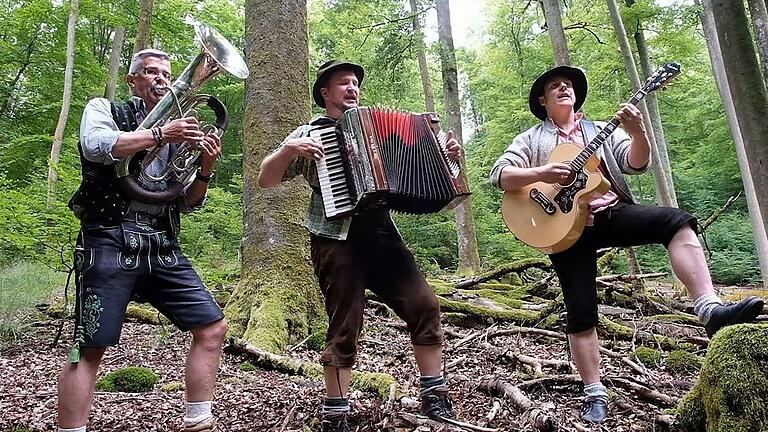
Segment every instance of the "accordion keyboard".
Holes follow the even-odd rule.
[[[340,146],[336,138],[335,125],[310,131],[310,137],[319,140],[322,144],[324,151],[324,158],[316,162],[318,176],[326,217],[330,218],[341,213],[351,211],[354,206],[349,189],[347,185]],[[332,197],[332,199],[325,198]]]

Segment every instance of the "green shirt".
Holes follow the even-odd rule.
[[[329,220],[325,217],[325,213],[316,167],[314,162],[302,157],[295,157],[285,171],[283,177],[283,181],[291,179],[302,174],[313,190],[304,225],[310,233],[320,236],[340,240],[346,240],[352,217],[334,220]],[[316,127],[336,122],[335,119],[322,115],[316,115],[309,124],[301,125],[288,135],[282,143],[281,148],[289,140],[309,136],[309,132]]]

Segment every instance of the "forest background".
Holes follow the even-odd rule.
[[[65,205],[80,181],[77,142],[81,111],[89,99],[103,95],[115,27],[126,28],[120,60],[117,98],[126,98],[127,88],[120,78],[126,73],[140,12],[138,2],[82,0],[77,25],[71,109],[63,137],[61,159],[53,165],[59,179],[52,202],[46,198],[51,144],[61,106],[66,49],[68,2],[32,0],[4,2],[0,27],[0,231],[5,239],[0,245],[0,266],[27,272],[65,274],[79,225]],[[551,65],[553,56],[541,9],[535,1],[491,0],[485,2],[483,19],[473,25],[475,44],[456,49],[465,129],[466,162],[472,188],[479,256],[484,269],[539,253],[515,240],[500,219],[500,194],[486,181],[491,165],[515,135],[536,123],[527,106],[527,93],[532,80]],[[698,14],[700,7],[686,2],[639,1],[631,7],[621,6],[628,33],[633,34],[632,26],[642,22],[654,66],[673,60],[683,64],[683,72],[667,90],[658,94],[679,206],[704,219],[743,188],[731,134],[715,84]],[[415,52],[421,40],[414,35],[409,4],[398,0],[309,1],[310,74],[324,60],[336,57],[363,64],[368,72],[362,92],[362,104],[424,111],[424,99]],[[232,119],[223,144],[224,157],[219,163],[206,209],[184,218],[181,240],[186,251],[209,285],[221,290],[239,280],[242,228],[244,84],[224,75],[206,85],[205,91],[220,97],[229,108]],[[573,64],[585,68],[592,87],[584,110],[591,119],[608,119],[633,92],[604,1],[575,0],[562,12]],[[151,29],[151,45],[172,53],[174,73],[178,74],[197,53],[193,30],[179,18],[189,14],[218,28],[235,46],[244,46],[243,1],[206,1],[156,0]],[[743,195],[706,232],[713,278],[719,284],[757,284],[761,277]],[[451,212],[422,217],[396,215],[397,224],[425,272],[431,274],[452,273],[457,269],[456,226]],[[643,272],[668,270],[662,247],[643,247],[638,250]],[[433,89],[442,89],[437,42],[428,36],[426,49]],[[654,203],[654,185],[650,175],[631,177],[630,185],[642,203]],[[442,92],[435,91],[437,111],[444,115]],[[418,12],[434,16],[434,8],[424,2]],[[435,33],[434,18],[427,20],[426,34]]]

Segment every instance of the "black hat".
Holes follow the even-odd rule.
[[[539,97],[543,95],[545,85],[550,78],[554,76],[566,76],[571,80],[573,87],[576,100],[573,107],[574,112],[579,110],[583,104],[587,96],[588,86],[586,77],[582,69],[568,66],[558,66],[547,71],[542,74],[534,81],[529,94],[529,109],[535,116],[541,120],[545,120],[547,117],[546,109],[539,101]]]
[[[362,66],[352,63],[335,60],[331,60],[322,64],[318,69],[316,79],[313,86],[313,97],[316,104],[325,109],[325,102],[321,93],[321,89],[333,72],[340,70],[350,70],[355,74],[358,80],[358,85],[361,85],[365,74],[365,72]]]

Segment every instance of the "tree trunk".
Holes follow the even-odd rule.
[[[75,51],[75,43],[76,25],[78,17],[79,0],[71,0],[69,17],[68,21],[66,59],[62,106],[55,131],[50,154],[49,165],[47,195],[47,202],[49,209],[55,200],[55,189],[58,177],[56,169],[60,158],[61,148],[71,102]]]
[[[449,0],[437,0],[438,30],[438,35],[440,43],[440,55],[442,67],[443,89],[449,128],[453,130],[457,140],[463,144],[461,115],[458,88],[458,80],[450,17]],[[471,208],[471,195],[463,203],[456,207],[456,218],[458,242],[458,253],[459,259],[458,274],[476,274],[480,269],[480,263],[478,251],[475,226]]]
[[[730,88],[727,84],[727,79],[717,31],[715,25],[710,3],[707,3],[700,17],[710,55],[715,81],[722,99],[735,145],[747,202],[753,235],[755,241],[762,278],[764,284],[768,284],[768,237],[765,226],[760,216],[760,205],[754,184],[752,180],[751,170],[743,136],[740,129],[739,122]],[[701,3],[696,0],[697,5]]]
[[[768,90],[768,12],[766,9],[766,4],[764,0],[748,0],[754,35],[761,66],[764,85]]]
[[[666,139],[662,123],[658,101],[655,93],[650,93],[645,99],[652,126],[653,132],[658,150],[658,158],[665,173],[665,177],[669,183],[669,190],[671,201],[674,207],[678,207],[679,205],[677,200],[668,152]],[[645,80],[653,74],[654,70],[650,60],[649,52],[645,37],[639,20],[634,35],[640,61],[640,64]],[[627,5],[632,6],[635,2],[635,0],[627,0]]]
[[[113,100],[115,96],[115,92],[118,79],[118,75],[119,61],[121,56],[125,31],[125,27],[120,26],[115,28],[109,59],[108,80],[105,89],[104,97],[110,100]]]
[[[718,0],[705,0],[705,6],[711,6],[726,77],[726,83],[730,91],[744,144],[758,203],[759,214],[764,228],[768,225],[768,124],[765,120],[768,116],[768,98],[765,87],[755,84],[763,82],[743,3]]]
[[[650,146],[651,146],[651,157],[652,161],[651,166],[653,172],[656,189],[656,197],[659,205],[668,206],[673,206],[672,196],[670,192],[671,186],[665,174],[665,170],[662,166],[662,162],[659,157],[659,152],[649,114],[644,100],[638,106],[643,115],[643,121],[645,125]],[[615,0],[606,0],[610,12],[613,25],[627,68],[627,72],[635,90],[639,89],[642,85],[638,73],[618,7]]]
[[[554,52],[555,66],[570,65],[569,53],[565,34],[562,22],[560,6],[560,0],[543,0],[542,3],[548,32]]]
[[[305,0],[246,0],[245,5],[246,30],[245,47],[250,74],[246,82],[246,98],[243,161],[244,236],[242,242],[242,268],[241,281],[235,289],[225,309],[230,325],[230,332],[263,349],[275,352],[281,350],[289,343],[303,339],[313,329],[324,325],[325,316],[312,270],[308,260],[310,254],[307,235],[302,223],[307,207],[310,190],[302,178],[297,178],[276,188],[263,190],[257,187],[258,168],[263,158],[273,151],[292,130],[309,119],[307,13]]]
[[[413,15],[413,31],[415,40],[417,57],[420,73],[424,95],[426,112],[435,112],[434,101],[434,96],[429,75],[429,70],[426,57],[424,38],[422,31],[420,22],[421,18],[419,12],[417,0],[410,0],[410,4]]]
[[[154,0],[141,0],[141,8],[138,22],[136,39],[134,43],[133,54],[149,47],[151,42],[150,38],[152,13],[154,4]]]

